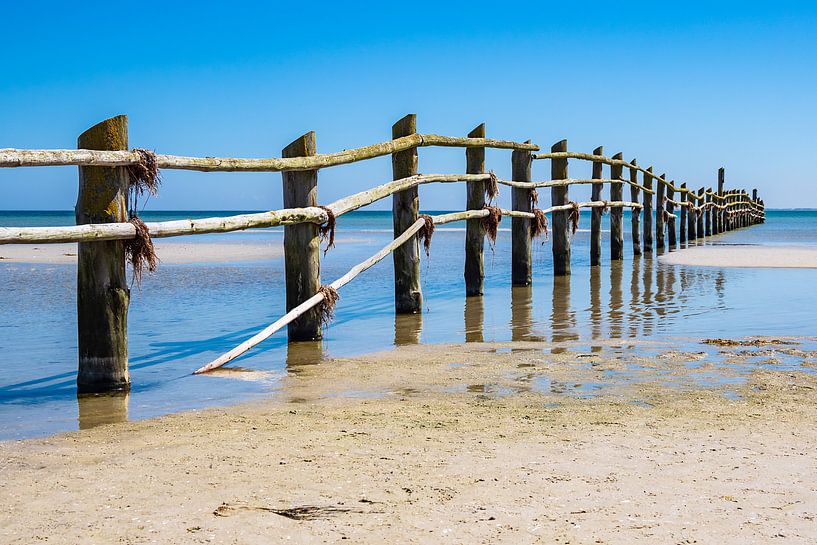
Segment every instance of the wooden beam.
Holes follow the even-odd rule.
[[[393,256],[395,291],[395,308],[397,313],[416,313],[422,310],[422,295],[420,283],[420,267],[419,246],[416,236],[411,242],[401,246],[394,251]],[[415,186],[393,194],[393,225],[395,238],[404,232],[417,221],[419,210],[419,199],[418,188]],[[395,180],[416,175],[418,167],[418,155],[416,147],[392,154],[393,177]],[[393,125],[392,134],[394,139],[416,134],[416,114],[409,114]]]
[[[127,322],[130,292],[126,276],[124,246],[121,240],[78,244],[77,283],[78,366],[77,385],[79,394],[129,389]],[[127,169],[123,167],[89,167],[79,168],[79,192],[75,211],[77,224],[127,222],[127,195],[129,180]],[[99,150],[126,150],[128,146],[128,116],[121,115],[106,120],[87,130],[78,138],[78,147]]]
[[[465,242],[465,258],[464,275],[466,291],[466,296],[482,295],[484,279],[484,230],[480,219],[467,220]],[[486,181],[466,182],[466,210],[481,210],[485,204],[485,193]],[[466,149],[466,174],[483,174],[485,169],[485,147],[472,147]],[[475,128],[468,134],[468,138],[485,138],[486,131],[484,122]]]
[[[312,222],[285,226],[284,231],[285,272],[286,280],[286,307],[288,312],[300,305],[315,294],[320,286],[320,267],[319,226]],[[285,207],[317,207],[317,170],[310,171],[292,171],[282,173],[283,183],[283,202]],[[315,308],[297,318],[288,325],[288,337],[290,341],[301,341],[321,339],[321,323],[320,314]],[[309,132],[300,137],[283,149],[282,157],[307,157],[316,155],[316,138],[314,132]]]

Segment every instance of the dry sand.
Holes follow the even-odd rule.
[[[0,542],[7,543],[340,543],[622,543],[814,543],[817,539],[817,405],[815,376],[809,372],[777,370],[783,358],[797,358],[806,371],[817,365],[817,354],[794,345],[714,348],[701,345],[701,351],[680,352],[647,345],[653,356],[607,351],[607,355],[571,352],[553,354],[546,343],[399,348],[393,352],[293,369],[281,382],[277,400],[94,428],[47,439],[0,443]],[[700,378],[714,371],[745,383],[700,387]],[[587,384],[602,384],[598,398],[580,398]],[[236,370],[207,378],[215,389]],[[768,360],[759,368],[742,365],[758,354]],[[727,387],[739,396],[724,397]]]
[[[698,246],[671,252],[660,256],[661,261],[668,264],[716,267],[761,268],[817,268],[817,247],[783,247],[744,245],[710,245],[706,246]]]
[[[161,262],[167,264],[214,263],[250,261],[261,261],[275,258],[283,255],[283,246],[280,241],[268,242],[231,242],[209,243],[185,243],[156,240],[154,244]],[[77,244],[73,243],[66,244],[20,245],[8,245],[0,246],[0,263],[27,263],[72,264],[76,263]]]

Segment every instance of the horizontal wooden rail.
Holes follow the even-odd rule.
[[[377,144],[326,154],[320,154],[304,157],[272,158],[191,157],[157,154],[157,166],[161,169],[176,169],[209,172],[272,172],[313,170],[356,162],[387,155],[413,148],[434,146],[443,147],[482,147],[503,149],[535,151],[540,148],[534,144],[484,138],[449,137],[431,134],[414,134]],[[141,163],[142,157],[138,152],[130,151],[57,150],[0,149],[0,167],[69,166],[126,166]]]
[[[636,164],[620,159],[616,159],[602,155],[595,155],[590,153],[574,152],[544,152],[532,156],[534,160],[553,159],[576,159],[606,164],[608,165],[625,167],[639,172],[659,182],[672,191],[688,195],[693,199],[702,201],[705,199],[705,195],[709,195],[718,200],[724,200],[729,197],[743,195],[742,193],[731,193],[722,195],[718,195],[716,192],[708,191],[703,195],[699,195],[697,191],[692,189],[676,186],[671,182],[649,170],[641,167]]]
[[[146,223],[151,238],[160,238],[215,233],[223,233],[249,229],[265,228],[303,223],[321,224],[328,221],[327,211],[317,207],[305,207],[231,216]],[[0,244],[36,244],[124,240],[136,237],[136,229],[131,223],[113,223],[50,227],[0,227]],[[372,204],[397,192],[426,183],[451,183],[489,180],[491,174],[421,174],[389,182],[353,195],[341,198],[327,206],[336,217]],[[592,181],[567,179],[541,182],[517,182],[509,180],[497,180],[501,184],[516,187],[534,188],[587,183]],[[503,216],[533,218],[534,214],[507,210],[503,210]],[[580,207],[605,207],[602,202],[581,203]],[[616,180],[592,180],[596,183],[610,183]],[[614,208],[621,205],[609,202],[606,206]],[[567,206],[552,210],[569,210],[573,205]],[[626,205],[641,208],[636,202]]]

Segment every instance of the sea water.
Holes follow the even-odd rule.
[[[391,257],[387,258],[342,289],[335,317],[322,342],[286,344],[286,331],[281,331],[230,365],[264,372],[262,380],[236,380],[190,375],[193,371],[252,335],[285,313],[283,257],[253,262],[186,264],[161,264],[155,274],[145,275],[141,288],[133,287],[128,325],[132,390],[128,398],[76,398],[76,322],[75,265],[0,263],[0,439],[31,437],[124,418],[134,419],[275,395],[278,379],[304,365],[335,358],[386,350],[400,344],[510,341],[585,342],[619,339],[671,341],[683,345],[711,337],[776,336],[817,336],[817,296],[814,289],[817,271],[808,269],[728,269],[664,265],[654,258],[633,258],[629,213],[625,213],[625,260],[610,264],[607,217],[604,221],[603,267],[589,268],[589,232],[581,228],[572,238],[572,276],[553,278],[550,241],[533,241],[533,286],[510,287],[510,218],[503,219],[496,245],[485,244],[485,296],[464,298],[464,224],[450,224],[436,228],[429,257],[422,255],[423,313],[395,316]],[[339,218],[335,246],[321,261],[322,282],[329,283],[393,239],[390,212],[355,212]],[[719,235],[706,243],[817,246],[817,211],[770,211],[764,224]],[[73,212],[0,212],[0,226],[73,225]],[[282,228],[178,238],[188,243],[282,241]],[[229,215],[236,212],[203,211],[199,212],[144,212],[145,221]],[[589,225],[589,212],[583,210],[581,227]]]

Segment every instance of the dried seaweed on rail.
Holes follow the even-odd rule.
[[[531,224],[531,237],[535,238],[544,234],[544,240],[548,241],[548,219],[544,211],[538,208],[533,208],[532,211],[535,217]]]
[[[133,272],[133,279],[137,286],[141,286],[142,274],[145,268],[150,272],[155,272],[158,262],[158,257],[151,239],[148,227],[140,218],[134,216],[129,221],[134,227],[136,233],[134,239],[129,239],[124,242],[124,247],[126,260],[130,262]]]
[[[161,181],[157,158],[155,152],[140,148],[135,148],[131,151],[137,154],[140,158],[139,162],[132,164],[127,167],[129,178],[129,188],[134,192],[135,196],[140,196],[146,192],[152,195],[156,195]]]
[[[495,198],[499,195],[499,191],[498,178],[494,171],[490,170],[488,173],[490,178],[485,182],[485,194],[488,200],[489,204],[493,202]]]
[[[580,216],[580,208],[577,202],[571,201],[569,204],[573,207],[569,214],[569,220],[571,224],[572,234],[574,234],[578,231]]]
[[[326,212],[328,218],[326,222],[320,226],[320,233],[321,241],[328,241],[324,251],[325,256],[329,249],[335,247],[336,216],[330,208],[326,206],[317,206]]]
[[[320,319],[322,326],[327,326],[334,318],[334,313],[336,304],[340,297],[336,289],[330,285],[321,285],[317,292],[323,294],[323,300],[320,304]]]
[[[538,204],[538,194],[537,190],[534,188],[529,190],[530,192],[530,196],[529,194],[530,199],[531,207],[533,207]]]
[[[498,227],[502,217],[500,208],[486,205],[482,209],[488,210],[489,214],[481,220],[482,226],[487,237],[488,238],[492,248],[495,244],[498,232]]]
[[[421,214],[418,216],[426,222],[417,233],[418,238],[423,242],[424,249],[427,256],[430,256],[430,246],[435,227],[432,217],[426,214]]]

